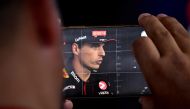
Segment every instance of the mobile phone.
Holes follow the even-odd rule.
[[[62,36],[64,48],[64,60],[65,66],[63,69],[64,86],[63,87],[63,94],[66,98],[71,97],[114,97],[131,96],[150,95],[151,93],[148,87],[143,75],[135,58],[133,54],[132,45],[133,41],[139,37],[146,36],[145,32],[142,27],[136,26],[132,26],[129,25],[125,26],[101,26],[79,27],[64,27]]]

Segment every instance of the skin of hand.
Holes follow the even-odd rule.
[[[64,107],[63,105],[64,109],[73,109],[73,103],[69,100],[65,100],[64,105],[63,103]]]
[[[143,109],[185,109],[190,108],[190,84],[189,86],[190,80],[190,39],[189,34],[186,30],[175,18],[162,14],[155,16],[148,13],[145,13],[140,15],[138,20],[140,25],[144,28],[148,36],[149,37],[142,37],[137,39],[133,44],[134,53],[146,80],[152,92],[152,95],[147,97],[141,97],[140,100]]]

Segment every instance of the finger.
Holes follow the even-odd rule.
[[[151,39],[154,43],[160,53],[161,57],[172,53],[178,51],[176,52],[180,51],[180,50],[177,44],[174,39],[170,33],[159,20],[158,18],[152,15],[148,14],[141,14],[139,17],[139,24],[144,27],[144,28],[147,33],[147,34]]]
[[[147,81],[151,81],[155,76],[155,75],[152,70],[151,68],[153,68],[154,63],[158,62],[159,58],[160,60],[160,55],[157,49],[154,44],[151,40],[150,38],[146,37],[141,37],[134,41],[133,46],[134,54],[141,69],[144,74]]]
[[[141,98],[140,96],[139,102],[141,103],[142,107],[142,109],[154,109],[154,102],[152,97],[150,96],[142,96]]]
[[[180,49],[184,52],[190,53],[189,45],[190,43],[190,39],[189,34],[185,28],[174,18],[166,15],[164,14],[161,14],[157,15],[158,18],[161,22],[167,29],[172,35],[177,43]]]
[[[64,109],[73,109],[73,103],[69,100],[65,100],[64,105]]]

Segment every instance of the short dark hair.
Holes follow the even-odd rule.
[[[81,50],[81,47],[86,43],[76,43]]]
[[[75,43],[79,45],[78,46],[81,50],[82,46],[89,44],[87,45],[90,45],[92,47],[96,47],[100,45],[100,43],[91,43],[86,42],[82,43]]]

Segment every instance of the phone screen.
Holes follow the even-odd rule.
[[[69,97],[107,97],[128,96],[132,96],[147,95],[151,93],[144,79],[143,75],[133,54],[132,45],[133,41],[145,34],[143,28],[136,26],[111,26],[107,27],[101,26],[103,27],[65,27],[63,30],[64,59],[65,66],[63,69],[63,74],[64,82],[63,93],[66,98]]]

